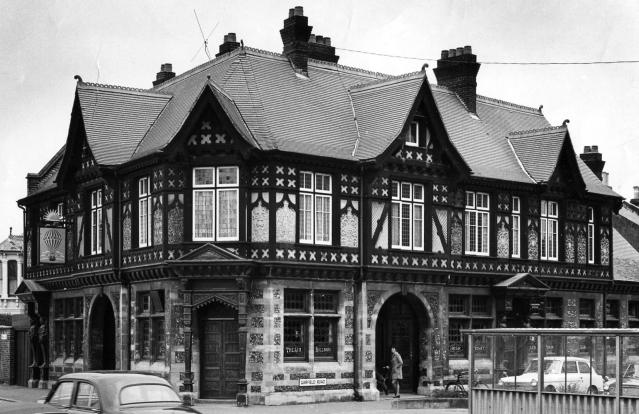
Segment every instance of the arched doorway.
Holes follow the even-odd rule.
[[[428,340],[427,335],[428,320],[426,310],[416,297],[412,295],[402,295],[398,293],[390,297],[381,308],[377,317],[376,330],[376,370],[390,364],[391,354],[391,347],[394,345],[404,361],[403,372],[403,380],[401,384],[403,391],[416,392],[419,384],[420,370],[420,362],[427,357],[427,350],[424,346]]]
[[[200,372],[200,398],[207,399],[235,398],[238,391],[238,383],[241,371],[241,359],[245,356],[240,354],[239,337],[238,333],[239,327],[237,315],[237,310],[223,304],[214,302],[199,312],[200,340],[200,359],[201,363]]]
[[[110,301],[106,295],[102,294],[96,298],[93,306],[89,323],[89,368],[92,370],[114,370],[116,367],[116,360],[115,351],[116,347],[115,340],[115,334],[116,328],[114,311]]]

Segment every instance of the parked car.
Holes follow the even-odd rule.
[[[605,380],[590,365],[589,360],[583,358],[571,357],[554,356],[544,358],[544,391],[549,392],[571,392],[596,394],[603,392]],[[500,379],[498,386],[504,388],[515,388],[523,390],[533,390],[537,389],[539,379],[538,368],[538,359],[532,359],[522,374],[518,376],[510,376]]]
[[[628,363],[622,373],[622,396],[626,396],[639,397],[639,361],[638,361]],[[617,380],[613,378],[608,380],[604,386],[605,393],[611,395],[615,395],[617,391]]]
[[[42,412],[51,413],[67,413],[90,412],[103,414],[116,413],[155,413],[172,414],[199,413],[199,411],[184,405],[180,397],[168,382],[162,378],[151,374],[124,372],[106,371],[102,372],[82,372],[64,375],[56,383],[42,403],[47,407]]]

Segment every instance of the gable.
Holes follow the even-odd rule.
[[[225,249],[211,243],[206,243],[198,248],[178,258],[177,261],[184,262],[211,261],[225,261],[246,260],[241,257]]]
[[[550,287],[542,281],[529,273],[519,273],[509,278],[494,285],[493,288],[497,290],[518,291],[518,290],[527,291],[545,291],[550,290]]]
[[[558,187],[562,189],[581,193],[585,191],[586,186],[576,161],[576,156],[568,133],[567,130],[554,170],[548,181],[548,185],[551,187]]]
[[[192,156],[240,153],[246,156],[249,150],[258,146],[250,131],[244,122],[233,101],[218,88],[209,84],[204,87],[200,96],[194,104],[182,129],[169,145],[169,151],[174,151]]]

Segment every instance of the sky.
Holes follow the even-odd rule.
[[[569,131],[577,154],[587,145],[598,145],[606,164],[612,188],[627,199],[633,198],[633,185],[639,185],[639,130],[634,123],[639,115],[639,63],[575,65],[497,65],[488,62],[578,62],[639,60],[639,2],[632,0],[605,1],[601,0],[528,1],[522,0],[436,0],[394,1],[368,0],[314,1],[216,0],[194,1],[102,1],[0,0],[0,240],[4,239],[12,226],[15,233],[22,233],[22,213],[15,202],[26,195],[26,174],[38,172],[66,141],[76,84],[74,75],[80,75],[84,81],[149,89],[162,63],[173,63],[173,70],[179,74],[207,60],[195,10],[213,57],[227,32],[235,32],[246,46],[277,52],[283,51],[279,32],[290,8],[301,5],[315,34],[331,37],[341,64],[395,75],[419,70],[428,62],[427,76],[432,84],[437,82],[432,70],[441,51],[470,44],[482,65],[477,78],[479,94],[536,108],[543,104],[543,111],[550,123],[557,126],[569,118]],[[413,59],[382,57],[343,49],[417,58]]]

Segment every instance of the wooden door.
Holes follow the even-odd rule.
[[[237,391],[237,383],[240,378],[240,361],[239,342],[237,317],[230,317],[228,310],[221,306],[212,306],[203,320],[201,344],[202,369],[201,378],[201,398],[210,399],[235,398]]]
[[[31,362],[31,348],[29,342],[29,338],[28,331],[15,330],[16,340],[16,372],[14,382],[15,385],[26,386],[30,375],[29,370],[29,366]]]

